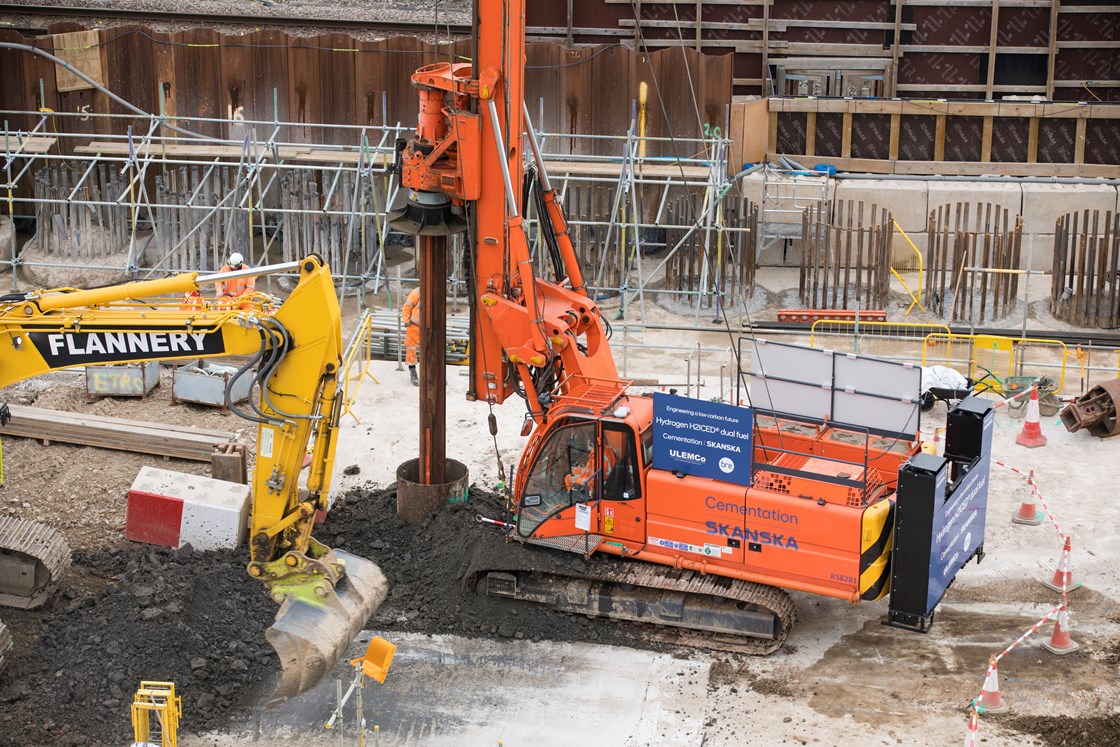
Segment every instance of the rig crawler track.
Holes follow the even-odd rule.
[[[560,611],[647,624],[654,627],[653,638],[662,642],[714,650],[753,655],[766,655],[780,648],[795,620],[795,607],[789,595],[779,588],[658,565],[619,563],[619,568],[598,568],[576,575],[536,570],[521,571],[509,570],[482,572],[477,577],[476,590],[490,595],[546,604]]]
[[[29,5],[0,3],[0,15],[65,19],[110,19],[132,23],[155,21],[196,24],[200,27],[212,28],[217,21],[224,25],[241,25],[281,27],[288,26],[333,28],[342,30],[416,33],[467,34],[471,31],[470,25],[440,23],[438,27],[432,23],[408,22],[393,22],[332,17],[313,17],[261,14],[222,14],[218,20],[212,13],[80,6]],[[27,24],[15,23],[16,28],[26,28]]]
[[[71,560],[70,549],[66,541],[58,531],[44,524],[4,516],[0,521],[0,606],[31,609],[41,606],[52,596],[69,570]]]
[[[11,633],[1,620],[0,622],[0,672],[2,672],[7,662],[8,655],[13,646]]]

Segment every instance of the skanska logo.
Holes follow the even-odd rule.
[[[690,462],[694,464],[705,464],[707,460],[704,456],[691,452],[672,449],[669,452],[670,457],[683,461]]]

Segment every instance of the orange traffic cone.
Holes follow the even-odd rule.
[[[1053,590],[1064,594],[1080,587],[1081,583],[1074,580],[1070,568],[1071,540],[1067,537],[1054,574],[1050,581],[1043,581],[1044,585]]]
[[[1033,470],[1031,470],[1028,480],[1028,497],[1021,504],[1018,510],[1012,517],[1013,523],[1035,526],[1042,524],[1042,513],[1038,511],[1035,501],[1036,492],[1033,480]]]
[[[1063,598],[1062,606],[1057,615],[1053,632],[1050,641],[1041,643],[1044,648],[1054,654],[1061,655],[1069,654],[1079,649],[1079,644],[1070,640],[1070,631],[1069,614]]]
[[[964,742],[964,747],[980,747],[980,742],[978,734],[978,711],[974,708],[971,712],[968,724],[968,730]]]
[[[1001,713],[1007,711],[1008,707],[1002,700],[999,688],[997,661],[993,656],[989,662],[989,670],[980,694],[979,703],[979,710],[985,713]]]
[[[1041,447],[1046,445],[1048,439],[1041,433],[1037,385],[1032,388],[1030,399],[1027,404],[1026,419],[1022,430],[1016,438],[1016,443],[1029,448]]]

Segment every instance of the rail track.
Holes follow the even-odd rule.
[[[223,13],[219,16],[212,13],[177,10],[167,11],[105,7],[39,5],[0,3],[0,17],[20,16],[59,20],[74,19],[111,20],[135,23],[149,21],[196,24],[201,27],[212,27],[217,24],[282,27],[291,26],[359,31],[456,34],[470,34],[470,24],[421,22],[413,21],[382,21],[333,17],[298,16],[264,13],[259,14]],[[22,31],[46,32],[46,25],[36,26],[23,21],[11,23],[9,27]]]

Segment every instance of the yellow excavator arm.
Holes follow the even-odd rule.
[[[323,677],[386,596],[387,584],[378,567],[365,559],[328,548],[311,537],[315,511],[326,508],[341,405],[337,390],[342,358],[341,315],[329,269],[320,257],[313,255],[296,262],[208,275],[190,273],[87,290],[60,289],[0,295],[0,387],[54,370],[106,363],[250,356],[227,385],[227,406],[259,426],[252,489],[249,574],[263,581],[273,599],[282,605],[266,636],[280,656],[283,672],[273,704],[310,688]],[[220,305],[204,302],[199,295],[180,301],[207,285],[249,275],[298,271],[299,282],[284,303],[257,292]],[[229,387],[243,376],[253,377],[258,393],[245,412],[229,401]],[[311,462],[304,489],[298,479],[310,444]]]

